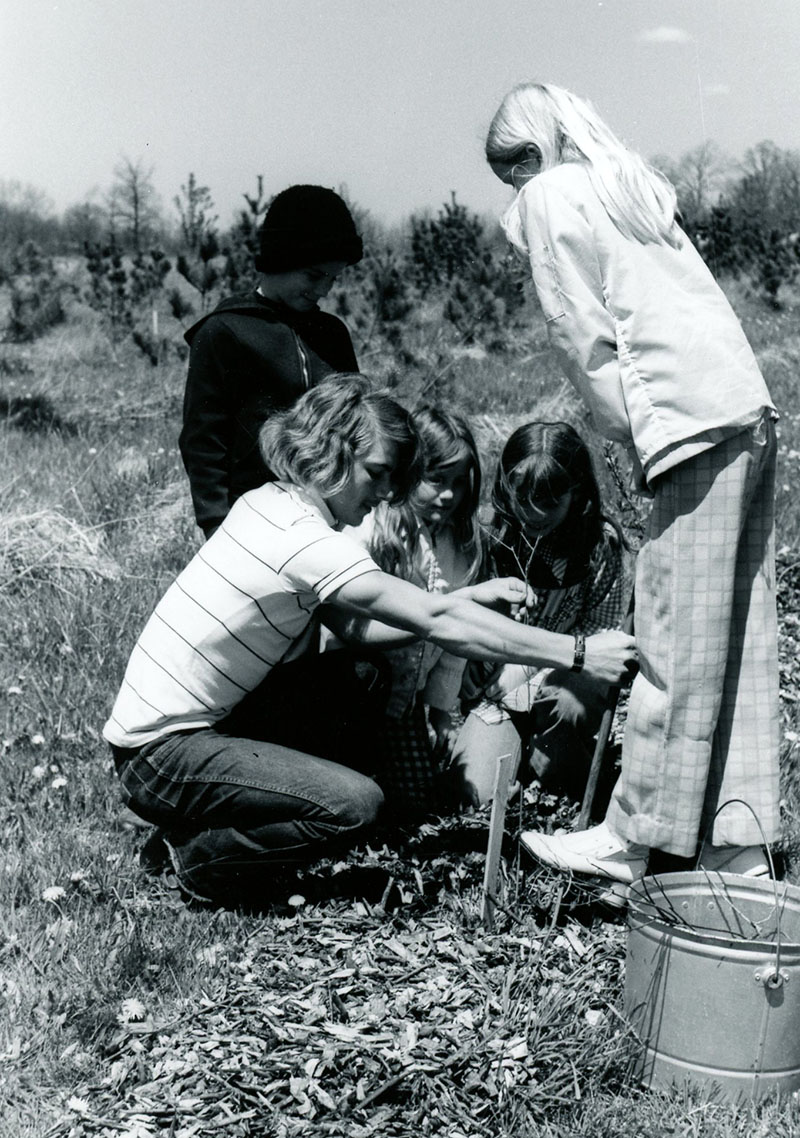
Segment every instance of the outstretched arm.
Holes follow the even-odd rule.
[[[418,635],[378,620],[353,614],[334,604],[326,604],[320,608],[320,619],[338,638],[346,643],[367,645],[379,648],[394,648],[408,645],[419,639]],[[527,594],[521,583],[512,578],[499,578],[453,590],[449,595],[463,598],[499,611],[506,611],[515,618],[526,608]]]
[[[472,659],[525,663],[557,668],[571,668],[574,658],[574,637],[521,624],[477,603],[461,591],[445,594],[431,594],[385,573],[371,572],[345,584],[329,598],[330,603],[345,612],[376,619],[430,640],[456,655]],[[636,661],[634,638],[622,632],[611,631],[597,634],[587,640],[584,668],[587,674],[605,683],[619,683]],[[527,590],[523,582],[506,578],[505,601],[513,605],[525,603]]]
[[[386,649],[402,647],[416,642],[419,638],[415,633],[346,611],[334,604],[327,603],[319,608],[319,617],[322,623],[335,634],[337,638],[345,643]]]

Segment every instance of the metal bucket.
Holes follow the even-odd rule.
[[[800,1086],[800,889],[789,884],[722,873],[690,872],[646,877],[630,887],[624,1010],[642,1046],[636,1062],[637,1080],[649,1087],[665,1087],[688,1082],[716,1088],[721,1097],[732,1100],[757,1099],[772,1091],[791,1092]]]

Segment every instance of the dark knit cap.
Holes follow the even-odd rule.
[[[265,273],[281,273],[323,262],[338,261],[353,265],[362,259],[363,247],[348,207],[340,196],[332,190],[315,185],[295,185],[279,193],[270,205],[259,233],[260,252],[255,256],[255,269]]]

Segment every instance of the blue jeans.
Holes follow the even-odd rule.
[[[374,723],[382,708],[383,680],[370,665],[354,667],[345,652],[278,667],[229,717],[213,727],[170,734],[136,749],[113,748],[125,800],[138,814],[161,829],[180,883],[188,894],[204,900],[254,900],[267,891],[275,865],[300,862],[321,854],[331,842],[345,843],[376,818],[384,796],[370,776],[352,767],[371,765],[370,744]]]
[[[526,775],[536,774],[544,789],[579,800],[584,793],[594,748],[594,737],[599,727],[606,697],[605,691],[585,676],[563,669],[554,672],[540,688],[530,711],[513,711],[502,722],[486,724],[476,712],[468,715],[460,731],[453,749],[451,768],[454,796],[464,805],[480,805],[491,800],[499,757],[508,754],[515,756],[518,773],[521,764],[524,768],[519,777],[524,781]]]

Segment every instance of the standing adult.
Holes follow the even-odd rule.
[[[259,251],[254,261],[259,280],[252,292],[229,296],[185,333],[190,352],[179,446],[190,482],[196,521],[208,538],[216,529],[240,495],[272,478],[258,448],[259,427],[277,410],[291,406],[300,395],[332,373],[358,370],[350,334],[342,321],[317,307],[345,268],[360,261],[364,248],[347,205],[335,191],[316,185],[294,185],[278,194],[270,205],[259,234]]]
[[[621,774],[603,824],[565,837],[526,834],[528,848],[545,863],[629,882],[659,863],[650,851],[694,859],[702,836],[709,835],[700,855],[704,867],[751,873],[766,872],[755,813],[769,842],[779,836],[778,679],[774,560],[775,411],[752,351],[723,292],[675,219],[676,198],[671,184],[619,141],[590,105],[559,87],[529,83],[513,88],[499,107],[488,132],[486,155],[494,173],[518,192],[503,221],[509,241],[527,256],[552,343],[604,435],[628,446],[640,484],[654,498],[648,536],[636,562],[636,633],[641,668],[633,684],[623,745]]]

